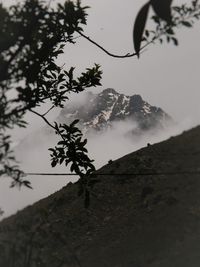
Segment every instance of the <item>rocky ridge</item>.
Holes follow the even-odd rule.
[[[140,131],[150,130],[156,128],[162,129],[168,127],[170,122],[172,124],[172,118],[167,114],[159,107],[152,106],[148,103],[142,99],[140,95],[127,96],[119,93],[113,89],[109,88],[104,90],[98,94],[88,93],[84,102],[77,105],[71,104],[67,105],[61,112],[58,119],[62,122],[71,121],[75,119],[80,119],[80,125],[85,133],[91,130],[101,131],[113,126],[114,122],[129,120],[133,122],[137,123],[139,132]]]

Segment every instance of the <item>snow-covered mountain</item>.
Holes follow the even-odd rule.
[[[141,132],[142,131],[148,130],[156,128],[162,129],[168,126],[172,121],[171,117],[167,114],[159,107],[152,106],[148,103],[142,99],[140,95],[127,96],[123,94],[118,93],[113,89],[109,88],[104,90],[99,94],[87,93],[84,103],[75,104],[68,104],[61,112],[58,118],[59,122],[70,122],[76,119],[80,119],[80,125],[84,132],[89,132],[87,131],[94,130],[101,131],[108,128],[108,127],[112,127],[113,123],[126,120],[134,121],[138,125],[137,130]]]
[[[86,94],[84,99],[78,102],[70,101],[67,104],[61,111],[56,120],[57,122],[69,124],[76,119],[79,119],[79,126],[87,137],[87,135],[92,132],[96,132],[100,133],[108,130],[119,131],[119,129],[123,128],[122,135],[133,138],[133,136],[141,138],[147,131],[156,132],[159,130],[167,129],[173,122],[172,118],[159,107],[152,106],[142,99],[140,95],[127,96],[123,94],[117,93],[114,89],[108,88],[97,94],[90,92]],[[47,124],[45,126],[28,135],[20,141],[15,150],[20,154],[27,148],[31,147],[31,151],[34,143],[37,151],[37,143],[40,147],[47,142],[51,143],[54,138],[54,132]]]
[[[148,143],[153,143],[163,140],[171,135],[170,127],[174,120],[160,108],[152,106],[142,99],[141,95],[126,96],[117,92],[113,89],[104,89],[101,93],[97,94],[89,92],[79,100],[73,101],[68,101],[66,105],[55,120],[55,121],[68,124],[76,119],[80,119],[79,125],[85,135],[88,139],[87,145],[91,158],[94,158],[97,166],[101,166],[107,162],[107,160],[119,157],[138,149],[144,146]],[[48,148],[55,146],[60,139],[49,126],[45,125],[30,133],[20,141],[18,145],[14,148],[16,157],[21,163],[23,169],[27,172],[44,172],[51,171],[50,160]]]

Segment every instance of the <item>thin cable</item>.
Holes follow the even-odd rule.
[[[181,171],[177,172],[173,171],[175,172],[159,172],[135,173],[113,173],[115,174],[109,173],[95,173],[90,175],[93,176],[127,176],[148,176],[157,175],[155,176],[162,175],[170,175],[187,174],[200,174],[200,171]],[[72,173],[25,173],[25,175],[29,176],[33,175],[31,176],[79,176],[78,174]]]

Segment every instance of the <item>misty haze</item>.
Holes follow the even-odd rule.
[[[63,110],[55,115],[51,114],[51,120],[54,120],[67,123],[71,123],[75,119],[79,119],[79,125],[85,133],[85,137],[88,141],[87,147],[91,158],[95,160],[94,163],[97,169],[108,163],[110,160],[114,160],[139,149],[148,145],[146,144],[153,144],[159,142],[176,135],[193,126],[190,121],[175,122],[172,117],[164,112],[161,108],[153,107],[148,103],[139,97],[129,97],[119,93],[113,89],[106,89],[99,93],[84,93],[70,101]],[[50,162],[50,152],[47,150],[57,144],[58,138],[54,133],[51,128],[43,125],[33,127],[31,133],[29,127],[22,138],[19,134],[16,134],[14,146],[15,154],[20,163],[21,168],[27,173],[70,173],[70,169],[62,165],[52,168]],[[69,182],[77,181],[77,177],[71,176],[58,176],[55,178],[51,176],[39,176],[29,175],[28,178],[33,186],[33,190],[23,188],[19,191],[18,189],[9,189],[9,180],[2,181],[0,200],[6,211],[4,216],[8,215],[36,201],[53,193],[64,186]],[[8,201],[11,198],[16,200],[12,202]]]

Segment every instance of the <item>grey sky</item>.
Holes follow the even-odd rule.
[[[199,50],[200,40],[199,21],[193,29],[179,29],[177,31],[180,43],[178,47],[166,44],[162,45],[157,44],[149,46],[146,52],[141,57],[139,61],[135,58],[123,59],[115,59],[106,55],[87,41],[80,38],[75,46],[66,47],[66,53],[62,60],[68,66],[75,65],[80,70],[91,65],[95,62],[101,64],[104,73],[102,82],[103,88],[112,87],[126,94],[132,94],[137,93],[152,104],[159,105],[173,116],[177,121],[182,120],[188,117],[196,123],[200,122],[200,107],[199,103],[200,95],[199,85],[200,81],[199,70]],[[92,7],[89,11],[88,24],[85,29],[85,33],[113,53],[122,54],[133,51],[132,33],[133,23],[136,14],[144,1],[139,0],[135,1],[129,0],[124,1],[118,0],[103,0],[99,1],[89,0],[83,0],[82,3]],[[180,2],[185,1],[174,1],[174,4]]]
[[[108,56],[86,40],[79,38],[76,45],[68,45],[65,50],[65,55],[63,55],[59,61],[66,64],[66,68],[72,66],[76,66],[77,71],[83,71],[86,67],[91,66],[95,63],[99,63],[102,67],[104,73],[102,83],[102,88],[94,89],[98,92],[104,88],[111,87],[123,93],[130,95],[136,93],[141,94],[144,99],[155,105],[158,105],[168,112],[178,121],[188,118],[196,124],[200,122],[200,107],[199,103],[200,93],[199,87],[200,81],[199,66],[200,24],[198,21],[192,29],[185,29],[181,28],[177,30],[177,35],[181,44],[177,47],[170,44],[159,45],[159,44],[149,46],[138,61],[136,57],[125,59],[116,59]],[[134,19],[139,9],[145,1],[143,0],[124,0],[82,0],[82,5],[87,5],[91,7],[88,11],[88,23],[84,30],[86,34],[110,51],[117,54],[125,54],[129,52],[133,52],[132,32]],[[185,0],[174,0],[172,5],[189,2]],[[16,1],[14,0],[6,0],[2,1],[7,5]],[[51,0],[53,5],[64,0]]]

